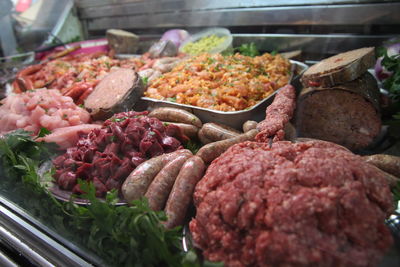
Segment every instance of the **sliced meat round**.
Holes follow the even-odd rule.
[[[139,100],[142,95],[144,90],[144,86],[138,74],[134,70],[121,68],[107,75],[95,88],[93,92],[89,95],[85,101],[85,108],[91,112],[93,119],[98,120],[106,119],[114,113],[122,112],[130,108]]]
[[[344,146],[352,150],[359,150],[367,147],[381,131],[381,122],[379,110],[379,91],[376,81],[371,74],[367,73],[360,78],[354,81],[331,88],[320,89],[310,88],[303,89],[299,98],[298,108],[296,112],[296,126],[299,136],[319,139],[333,142]]]

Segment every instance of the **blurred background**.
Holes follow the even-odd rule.
[[[212,1],[208,0],[54,0],[0,0],[1,44],[1,56],[8,56],[30,52],[47,47],[82,40],[103,38],[106,30],[110,28],[117,28],[130,31],[140,36],[143,51],[166,30],[173,28],[183,28],[193,33],[210,26],[221,26],[227,28],[234,34],[234,47],[245,42],[254,42],[263,51],[287,51],[301,49],[307,60],[317,60],[339,52],[365,46],[377,46],[390,39],[400,35],[400,1],[344,0],[251,0],[247,1],[231,0]]]

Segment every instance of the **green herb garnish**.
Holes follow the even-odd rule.
[[[141,77],[141,79],[144,85],[147,86],[148,84],[148,77]]]
[[[236,51],[243,55],[253,57],[260,55],[260,54],[255,44],[253,43],[247,43],[243,44],[239,47],[234,50]]]
[[[113,122],[121,122],[129,118],[126,116],[119,118],[111,118],[110,120]]]
[[[272,50],[274,51],[271,51],[270,55],[274,56],[278,54],[279,52],[276,50]]]
[[[42,127],[42,129],[41,127],[37,136],[38,137],[43,137],[47,135],[51,134],[51,131],[44,127]]]
[[[165,100],[172,102],[176,102],[176,97],[170,97]]]
[[[383,57],[381,64],[389,71],[393,73],[392,74],[391,76],[384,80],[383,84],[384,88],[388,90],[391,98],[395,100],[396,101],[400,101],[400,54],[392,56],[389,57],[385,48],[383,51],[381,48],[378,53],[380,53]]]
[[[391,188],[391,189],[393,196],[394,201],[396,204],[399,200],[400,202],[400,182],[397,182],[397,184]]]
[[[189,150],[194,154],[196,154],[199,149],[201,148],[201,144],[198,143],[191,140],[189,140],[185,145],[184,143],[184,147]]]

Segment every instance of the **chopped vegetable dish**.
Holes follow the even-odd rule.
[[[157,99],[164,100],[222,111],[237,111],[249,108],[270,95],[276,90],[284,86],[289,82],[290,74],[290,62],[279,55],[273,56],[267,53],[261,56],[251,57],[238,54],[228,56],[204,54],[194,57],[182,62],[170,72],[165,74],[153,82],[151,86],[145,91],[145,96]]]

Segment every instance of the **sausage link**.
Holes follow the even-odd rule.
[[[202,178],[206,168],[204,163],[202,159],[197,156],[193,156],[186,161],[183,165],[176,179],[171,192],[169,195],[165,209],[166,214],[168,219],[165,223],[165,227],[169,229],[183,224],[187,210],[191,202],[194,189],[198,181]]]
[[[245,133],[229,139],[224,140],[211,143],[206,145],[199,149],[199,150],[196,155],[202,158],[204,162],[208,164],[209,163],[219,156],[224,152],[231,146],[235,144],[247,141],[253,140],[254,138],[259,132],[256,128]]]
[[[199,128],[193,125],[184,123],[168,122],[164,122],[163,120],[163,124],[166,126],[169,124],[175,125],[181,129],[183,134],[190,138],[192,138],[196,137],[199,130]]]
[[[181,168],[184,163],[192,154],[189,150],[187,153],[178,156],[166,164],[156,176],[148,188],[145,196],[148,200],[150,208],[154,210],[162,210],[164,207],[174,183]]]
[[[81,95],[82,95],[89,89],[93,87],[93,85],[89,83],[81,83],[74,85],[68,89],[69,90],[62,94],[65,96],[68,96],[72,98],[75,101],[77,101]]]
[[[78,105],[80,105],[84,103],[84,101],[93,91],[94,90],[92,86],[91,88],[88,88],[79,98],[76,103]]]
[[[122,193],[125,199],[128,203],[134,199],[138,199],[143,196],[146,192],[149,186],[155,177],[166,164],[176,157],[184,153],[187,153],[188,150],[179,150],[174,152],[166,154],[161,155],[148,160],[142,163],[136,167],[126,179],[123,184],[121,188]]]
[[[162,121],[168,121],[182,123],[190,124],[200,128],[202,127],[202,123],[201,121],[198,117],[191,113],[185,110],[174,108],[165,107],[161,107],[161,108],[154,109],[154,110],[150,112],[148,116],[151,117],[155,117]]]
[[[400,178],[400,157],[384,154],[374,154],[376,155],[364,156],[363,159],[367,162],[375,166],[382,170],[395,176]]]
[[[213,142],[213,141],[207,138],[203,132],[204,131],[203,127],[199,130],[198,135],[198,137],[201,143],[204,144],[208,144]]]
[[[214,141],[218,141],[228,139],[234,137],[235,137],[241,134],[240,132],[230,127],[223,125],[215,123],[204,123],[202,127],[200,132],[199,133],[199,139],[205,138],[214,142]]]
[[[387,182],[390,187],[395,187],[400,181],[400,179],[397,177],[387,172],[386,172],[379,168],[374,165],[370,165],[373,167],[382,174],[383,174]]]
[[[20,77],[16,77],[16,81],[20,89],[23,91],[33,90],[34,88],[34,86],[31,79],[27,76],[18,76]]]
[[[249,120],[245,122],[242,127],[243,128],[243,132],[247,132],[251,130],[256,128],[258,123],[259,122]]]
[[[37,72],[41,69],[42,69],[43,65],[41,64],[35,64],[37,65],[32,65],[27,67],[23,69],[15,75],[17,76],[15,77],[21,77],[31,75]]]

